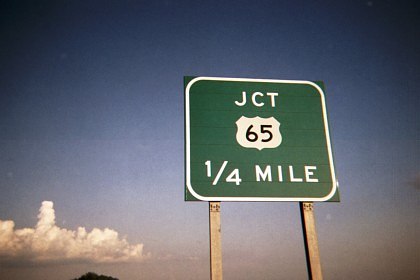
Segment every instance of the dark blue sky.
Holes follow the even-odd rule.
[[[0,7],[0,220],[15,220],[16,228],[31,227],[37,222],[37,210],[43,200],[52,200],[57,214],[57,225],[71,229],[81,226],[115,229],[134,243],[142,242],[156,258],[141,267],[99,267],[122,278],[131,279],[130,271],[140,270],[150,279],[166,279],[156,266],[180,279],[187,279],[184,267],[176,268],[175,261],[196,259],[192,266],[200,279],[207,278],[207,203],[184,203],[184,111],[183,76],[210,76],[324,81],[334,155],[342,199],[338,204],[315,204],[325,278],[382,279],[414,279],[418,271],[415,251],[419,251],[418,231],[420,159],[419,142],[420,119],[419,115],[420,57],[419,5],[412,1],[25,1],[3,1]],[[230,279],[254,279],[264,274],[264,279],[276,279],[284,272],[288,279],[305,278],[305,267],[297,203],[224,203],[222,215],[225,274]],[[23,275],[25,269],[0,267],[0,272]],[[73,278],[68,264],[60,268]]]

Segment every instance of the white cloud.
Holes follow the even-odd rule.
[[[143,254],[143,244],[130,245],[125,238],[120,239],[117,232],[109,228],[101,229],[95,228],[88,233],[84,227],[80,227],[75,231],[70,230],[58,227],[55,223],[55,213],[53,207],[53,203],[49,201],[44,201],[39,211],[38,222],[35,228],[14,229],[15,225],[14,221],[4,221],[0,220],[0,260],[27,260],[36,262],[51,261],[85,260],[98,263],[111,262],[141,261],[150,257],[150,254]]]

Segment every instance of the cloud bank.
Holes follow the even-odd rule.
[[[117,232],[109,228],[101,229],[95,228],[88,233],[84,227],[80,227],[75,231],[58,227],[55,223],[55,214],[52,201],[44,201],[39,211],[38,222],[34,228],[14,229],[15,224],[12,220],[4,221],[0,220],[0,260],[26,260],[35,262],[62,261],[77,261],[81,260],[99,263],[125,262],[132,261],[141,261],[150,257],[150,254],[143,254],[143,244],[130,245],[124,238],[120,239]]]

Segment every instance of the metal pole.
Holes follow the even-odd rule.
[[[209,224],[210,232],[210,252],[211,280],[223,280],[222,265],[222,260],[221,237],[221,233],[220,210],[220,202],[209,202],[209,216],[210,226]]]
[[[312,202],[300,202],[301,221],[302,223],[303,233],[305,248],[306,257],[309,280],[321,280],[323,279],[321,267],[319,250],[315,224],[314,209]]]

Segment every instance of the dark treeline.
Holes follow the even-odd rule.
[[[98,274],[91,272],[89,272],[85,274],[78,278],[71,279],[74,280],[119,280],[118,278],[110,277],[111,276],[97,275]]]

